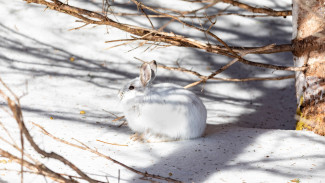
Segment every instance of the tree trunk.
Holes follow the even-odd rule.
[[[325,135],[325,58],[325,5],[325,0],[293,0],[293,48],[294,62],[295,66],[307,66],[307,70],[296,72],[296,94],[298,103],[297,114],[299,119],[298,120],[296,128],[298,130],[309,130],[321,135]]]

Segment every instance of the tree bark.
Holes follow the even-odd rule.
[[[304,130],[313,131],[318,134],[325,136],[325,55],[325,4],[325,0],[293,0],[293,47],[294,63],[296,67],[305,66],[308,68],[304,71],[300,71],[296,72],[296,94],[298,103],[297,114],[299,118],[296,127],[297,130]]]

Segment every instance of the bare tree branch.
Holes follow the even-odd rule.
[[[218,40],[225,47],[221,49],[221,48],[217,46],[214,47],[209,44],[204,43],[172,33],[168,33],[145,28],[119,23],[112,20],[98,13],[65,4],[59,1],[58,0],[52,3],[44,0],[24,0],[30,3],[42,4],[46,6],[51,9],[71,15],[76,17],[82,20],[87,23],[91,24],[104,25],[108,25],[141,37],[137,39],[139,39],[156,42],[163,42],[174,46],[191,47],[201,49],[210,52],[227,56],[233,58],[238,58],[239,62],[256,67],[260,67],[278,70],[297,71],[301,71],[306,69],[306,67],[291,67],[274,65],[255,62],[240,58],[235,51],[230,51],[233,49],[230,47],[218,37],[212,33],[197,27],[195,27],[182,21],[178,18],[172,15],[168,15],[169,17],[174,19],[189,27],[206,33]],[[151,8],[142,4],[142,7],[155,12],[156,13],[167,15]],[[133,2],[137,3],[137,1],[132,0]]]

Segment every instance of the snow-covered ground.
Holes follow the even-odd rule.
[[[294,131],[295,123],[294,117],[296,104],[294,84],[293,80],[235,83],[210,81],[204,87],[204,93],[200,92],[202,85],[191,89],[199,95],[208,109],[208,127],[205,137],[194,140],[159,143],[130,143],[129,137],[133,134],[126,126],[120,126],[122,121],[113,121],[114,115],[123,116],[117,96],[118,91],[128,80],[137,76],[140,63],[134,57],[149,61],[154,59],[161,63],[171,66],[176,66],[176,60],[182,66],[207,74],[228,62],[227,58],[188,48],[171,47],[146,51],[146,47],[136,49],[137,43],[105,50],[112,45],[103,42],[114,39],[128,38],[127,34],[110,27],[89,25],[79,30],[68,30],[82,25],[75,18],[32,4],[28,4],[21,0],[0,0],[0,76],[17,95],[26,94],[21,100],[25,122],[38,144],[47,151],[53,151],[64,156],[93,177],[104,181],[117,182],[143,182],[138,175],[122,167],[95,155],[58,142],[44,135],[31,122],[40,124],[48,131],[57,137],[76,143],[73,138],[113,158],[141,171],[173,178],[186,182],[291,182],[295,180],[302,182],[325,182],[325,138],[309,132]],[[238,46],[258,46],[274,43],[289,43],[291,38],[291,18],[260,18],[252,19],[235,16],[219,17],[213,31],[228,43]],[[277,76],[291,74],[286,72],[253,68],[237,63],[220,76],[233,78]],[[183,86],[197,80],[195,77],[182,73],[159,69],[156,82],[172,82]],[[273,64],[292,65],[292,57],[288,52],[270,55],[251,55],[246,57],[252,60]],[[79,6],[96,11],[101,11],[101,0],[85,0],[75,1],[69,0],[70,5],[75,3]],[[0,183],[12,183],[19,182],[20,178],[17,172],[0,170]],[[259,5],[280,9],[290,9],[290,2],[276,1],[258,1]],[[203,35],[172,24],[168,30],[205,40]],[[17,132],[17,125],[5,112],[0,111],[0,120],[13,133]],[[71,170],[52,160],[40,159],[53,169],[71,174]],[[122,22],[151,26],[146,19],[134,22],[134,17],[116,18]],[[46,182],[44,177],[25,173],[25,182]],[[0,157],[0,168],[19,170],[19,166],[11,162],[4,163],[5,158]],[[169,20],[152,21],[158,27]],[[181,8],[195,8],[195,5],[183,3]],[[105,144],[99,141],[129,145],[123,146]],[[6,149],[7,145],[0,141],[0,147]],[[31,148],[27,146],[26,151],[32,153]],[[6,104],[1,100],[1,107]],[[5,136],[1,129],[0,135]],[[229,11],[237,9],[231,7]]]

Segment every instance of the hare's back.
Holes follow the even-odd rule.
[[[187,102],[194,102],[199,101],[201,102],[199,98],[192,92],[189,90],[185,89],[179,85],[168,83],[160,83],[162,84],[158,84],[154,85],[150,88],[149,95],[154,98],[156,98],[157,102],[163,102],[161,103],[168,102],[172,102],[176,103],[178,102],[182,103]]]
[[[174,134],[180,135],[186,138],[196,137],[201,135],[205,127],[206,119],[206,109],[204,105],[200,99],[192,92],[183,88],[182,86],[166,83],[154,85],[150,88],[150,94],[146,96],[146,100],[141,107],[144,120],[152,122],[147,124],[149,129],[156,131],[154,132],[160,134],[171,133],[165,135],[171,136]]]
[[[157,110],[163,113],[177,113],[181,112],[186,113],[206,113],[204,104],[202,102],[194,93],[189,90],[187,90],[182,87],[181,86],[169,83],[163,83],[159,84],[153,85],[145,96],[144,103],[148,104],[149,110]]]

